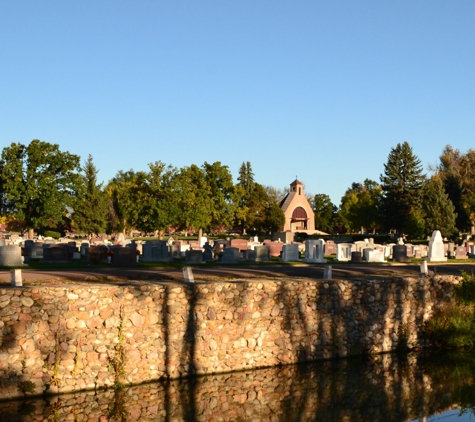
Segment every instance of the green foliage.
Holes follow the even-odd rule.
[[[455,302],[450,303],[436,308],[433,315],[425,324],[423,328],[424,335],[431,343],[439,346],[452,348],[469,347],[473,346],[475,338],[475,329],[474,310],[473,305],[465,305]]]
[[[1,210],[23,227],[31,232],[44,226],[52,226],[61,221],[67,211],[67,207],[74,208],[74,200],[79,187],[79,156],[60,151],[58,145],[34,140],[27,146],[17,143],[13,143],[8,147],[3,148],[0,161],[0,186]]]
[[[367,179],[362,184],[358,183],[353,183],[351,187],[346,192],[341,201],[341,205],[338,214],[340,224],[343,224],[347,230],[355,232],[360,230],[364,231],[375,230],[380,224],[380,217],[379,210],[382,192],[380,186],[374,181]]]
[[[233,184],[232,176],[229,170],[228,166],[222,165],[219,161],[212,164],[205,162],[202,167],[205,175],[205,181],[210,189],[210,206],[211,228],[222,226],[231,228],[234,222],[236,213],[239,207],[239,203],[243,194],[242,187]]]
[[[318,230],[331,233],[334,227],[334,221],[337,209],[337,208],[331,201],[330,197],[325,194],[318,194],[314,196],[313,201],[312,207],[314,211],[315,215],[315,228]]]
[[[73,212],[73,220],[75,228],[80,232],[90,235],[104,233],[107,227],[108,201],[107,197],[102,188],[102,184],[97,184],[97,175],[98,171],[94,165],[92,156],[89,155],[82,170],[81,181],[81,187]]]
[[[28,381],[18,381],[17,384],[17,388],[19,392],[26,396],[29,392],[29,394],[33,394],[35,390],[35,385],[32,381],[26,380]]]
[[[210,198],[211,192],[210,187],[206,181],[204,170],[195,165],[180,169],[174,178],[172,183],[173,189],[173,200],[170,206],[175,208],[173,215],[173,219],[170,219],[170,223],[176,225],[181,229],[192,229],[197,230],[201,228],[210,228],[212,221],[211,213],[212,209],[212,202]]]
[[[50,237],[54,239],[59,239],[61,237],[61,233],[57,232],[58,231],[47,230],[43,232],[45,237]]]
[[[459,231],[468,232],[475,218],[475,180],[473,176],[475,173],[475,150],[470,149],[465,153],[461,153],[459,150],[447,145],[440,156],[440,163],[437,167],[436,170],[443,183],[445,191],[453,204],[457,215],[456,220],[456,226]]]
[[[462,272],[462,282],[456,287],[454,300],[450,303],[436,309],[432,317],[425,323],[423,331],[425,335],[432,343],[447,347],[453,347],[457,348],[464,347],[473,347],[475,343],[475,275]]]
[[[124,326],[123,328],[124,321],[122,312],[123,312],[122,307],[120,310],[119,323],[117,335],[117,342],[114,348],[114,355],[109,358],[109,368],[114,374],[114,387],[116,391],[122,390],[125,385],[123,381],[126,375],[127,354],[126,353],[125,345]]]
[[[380,177],[382,190],[381,207],[381,214],[384,224],[387,229],[395,229],[400,233],[405,233],[409,226],[409,219],[418,215],[421,207],[421,191],[425,181],[420,160],[414,155],[412,149],[406,141],[391,149],[387,162],[384,166],[384,173]]]
[[[456,218],[455,207],[444,190],[442,180],[438,177],[432,177],[423,188],[423,197],[422,206],[425,223],[425,231],[428,236],[435,230],[440,230],[440,231],[444,237],[452,237],[456,231]]]

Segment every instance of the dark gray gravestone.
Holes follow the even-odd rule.
[[[226,247],[223,251],[221,258],[221,263],[230,264],[236,264],[238,261],[240,256],[240,252],[238,248],[230,247]]]
[[[300,260],[300,256],[299,247],[297,244],[284,244],[283,247],[282,252],[282,256],[281,260],[284,261],[298,261]]]
[[[104,245],[92,245],[89,247],[88,260],[96,264],[99,263],[106,263],[108,262],[107,257],[108,248]]]
[[[43,250],[43,257],[42,262],[68,262],[71,260],[69,248],[68,244],[52,244],[47,247],[46,244]]]
[[[256,246],[254,247],[255,257],[255,261],[259,262],[260,261],[270,261],[271,259],[270,254],[270,250],[268,246]]]
[[[21,247],[18,245],[7,245],[3,246],[0,246],[0,266],[7,266],[5,267],[18,266],[23,265],[23,260]]]
[[[118,266],[130,266],[137,265],[137,251],[135,247],[126,247],[117,246],[109,248],[112,253],[111,258],[111,264]]]
[[[206,262],[210,262],[214,261],[213,254],[213,249],[209,242],[206,242],[204,246],[203,259]]]
[[[188,264],[202,264],[204,263],[203,258],[203,252],[200,250],[188,250],[186,251],[185,252],[185,262]]]
[[[362,253],[359,251],[353,251],[355,252],[351,252],[351,262],[355,263],[362,262]]]
[[[392,254],[394,263],[395,262],[410,262],[410,258],[407,255],[407,250],[406,245],[394,245],[393,248],[393,254]]]

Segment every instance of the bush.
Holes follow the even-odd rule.
[[[454,301],[436,309],[432,317],[424,324],[423,331],[424,336],[434,345],[451,348],[461,348],[472,347],[475,343],[475,329],[474,308],[473,304],[467,305]]]
[[[59,232],[50,230],[48,230],[44,232],[44,236],[46,237],[50,237],[54,239],[58,239],[62,236],[61,235]]]

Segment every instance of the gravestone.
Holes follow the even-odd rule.
[[[89,252],[89,248],[90,246],[88,242],[82,242],[80,248],[80,252],[81,256],[88,257]]]
[[[256,246],[254,247],[255,259],[256,262],[265,261],[269,261],[271,260],[270,251],[269,247],[263,245],[261,246]]]
[[[282,256],[281,260],[286,262],[291,261],[300,261],[300,257],[299,246],[298,244],[284,244],[282,250]]]
[[[352,251],[353,252],[357,251],[362,252],[363,249],[367,247],[368,243],[369,242],[363,241],[355,241],[357,242],[353,242]]]
[[[325,255],[330,255],[337,254],[337,246],[334,240],[327,240],[325,244],[324,251]]]
[[[136,248],[132,247],[113,246],[109,249],[111,253],[112,251],[111,258],[111,264],[118,266],[130,266],[137,265],[137,255]]]
[[[386,262],[384,258],[384,252],[378,249],[365,248],[363,252],[365,261],[370,262]]]
[[[43,255],[42,262],[69,262],[72,258],[68,244],[64,244],[58,243],[60,244],[45,244],[43,251]]]
[[[186,251],[185,252],[185,263],[188,264],[202,264],[204,263],[203,258],[203,253],[200,249],[194,250],[196,249],[191,249]]]
[[[287,231],[283,232],[275,232],[273,235],[273,241],[278,241],[286,244],[290,244],[294,241],[295,233],[291,231]]]
[[[200,242],[199,241],[191,240],[188,243],[190,250],[201,250]]]
[[[103,245],[92,245],[89,247],[88,256],[88,260],[91,262],[96,264],[101,263],[107,263],[107,254],[108,250],[107,246]]]
[[[351,260],[351,255],[352,245],[347,243],[340,243],[336,245],[336,256],[335,261],[347,262]]]
[[[447,250],[448,254],[448,258],[454,258],[455,254],[455,244],[452,242],[450,242],[449,241]]]
[[[455,259],[465,259],[467,258],[467,254],[466,249],[464,246],[457,246],[455,249]]]
[[[238,248],[232,247],[228,247],[223,250],[221,258],[221,263],[228,264],[235,264],[237,263],[240,256],[240,252]]]
[[[305,245],[305,257],[303,261],[309,263],[325,263],[328,261],[324,257],[324,245],[325,243],[323,239],[313,240],[306,240]]]
[[[428,265],[426,260],[423,260],[420,264],[420,271],[421,275],[428,275]]]
[[[328,265],[326,265],[325,267],[324,265],[324,269],[323,278],[326,279],[332,279],[332,266]]]
[[[407,255],[407,249],[405,245],[403,244],[398,244],[393,246],[392,256],[392,260],[395,262],[409,262],[411,261],[409,257]]]
[[[204,246],[208,241],[207,237],[205,237],[203,236],[199,238],[199,242],[200,248],[203,248]]]
[[[247,250],[248,248],[248,241],[245,239],[232,239],[230,243],[230,246],[236,248],[238,248],[240,252],[243,252]]]
[[[23,265],[22,248],[18,245],[6,245],[4,246],[0,246],[0,266],[10,267],[13,266],[18,266]]]
[[[209,242],[204,243],[203,260],[206,262],[213,262],[214,260],[213,248],[212,247]]]
[[[430,262],[435,262],[446,261],[447,257],[445,256],[445,252],[444,245],[440,231],[437,230],[432,233],[431,239],[429,243],[429,247],[428,260]]]
[[[194,283],[194,278],[193,274],[192,269],[191,267],[184,267],[183,269],[184,281],[187,283]]]
[[[142,246],[142,254],[140,257],[140,262],[170,262],[169,247],[166,241],[160,240],[147,240]]]
[[[179,245],[173,244],[171,245],[169,245],[169,251],[170,255],[173,260],[178,259],[180,259],[182,255],[181,254],[181,249]]]
[[[283,249],[284,244],[280,242],[269,242],[266,244],[265,242],[264,245],[265,246],[269,247],[271,257],[280,257]]]
[[[351,262],[354,263],[358,263],[362,262],[362,255],[361,251],[352,251],[351,254]]]

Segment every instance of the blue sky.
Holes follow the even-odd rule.
[[[250,160],[257,183],[285,188],[297,177],[311,194],[326,193],[337,206],[347,187],[368,178],[378,181],[391,148],[407,140],[425,167],[435,163],[447,143],[464,152],[475,145],[475,1],[281,1],[277,0],[109,1],[0,1],[0,147],[16,142],[27,144],[33,139],[59,144],[61,149],[80,155],[83,162],[92,153],[101,180],[108,181],[120,170],[146,170],[148,163],[159,160],[177,167],[218,161],[228,166],[236,180],[240,163]]]

